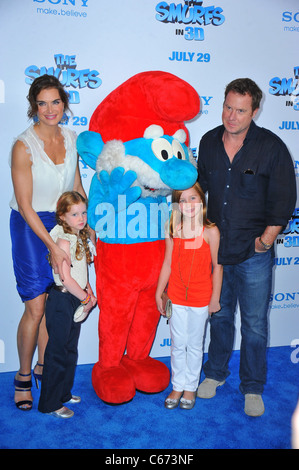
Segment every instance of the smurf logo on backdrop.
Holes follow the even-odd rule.
[[[278,245],[282,245],[287,248],[299,247],[299,208],[295,208],[291,218],[288,223],[288,224],[282,233],[277,237],[276,244]],[[290,258],[286,257],[284,261],[283,258],[275,258],[273,262],[276,265],[281,265],[292,264],[299,265],[299,257],[294,258]],[[296,163],[299,165],[299,162],[296,162],[295,163],[295,172],[296,170]]]
[[[269,82],[270,87],[269,92],[272,95],[280,97],[287,97],[286,106],[293,107],[293,111],[299,111],[299,66],[295,66],[293,70],[294,77],[288,78],[273,77]],[[291,125],[291,127],[286,127],[283,121],[281,128],[297,130],[299,127],[295,123],[295,126]]]
[[[283,232],[284,236],[285,234],[284,241],[284,246],[287,247],[299,247],[299,208],[296,208],[288,225]]]
[[[205,39],[204,32],[204,26],[210,26],[208,25],[219,26],[224,23],[225,19],[222,8],[213,6],[203,6],[204,1],[186,1],[178,4],[163,2],[158,3],[156,6],[156,19],[161,22],[181,25],[186,26],[183,30],[181,27],[176,29],[175,34],[180,35],[185,39],[190,41],[193,40],[201,41]]]
[[[26,77],[25,82],[30,85],[37,76],[46,74],[53,75],[60,80],[69,94],[70,104],[80,104],[80,95],[78,90],[85,88],[96,89],[102,84],[102,81],[97,70],[92,69],[77,69],[76,55],[66,55],[59,53],[54,55],[55,66],[45,66],[29,65],[25,70]]]

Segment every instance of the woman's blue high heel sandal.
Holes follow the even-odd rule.
[[[15,393],[16,392],[27,392],[31,391],[32,383],[31,379],[27,381],[21,381],[14,378]],[[24,411],[28,411],[32,409],[33,401],[31,400],[22,400],[15,403],[17,407],[17,408]],[[31,373],[27,374],[23,374],[19,372],[19,376],[23,377],[27,377],[31,376]]]
[[[42,374],[39,374],[34,371],[34,368],[33,370],[33,374],[35,381],[37,389],[39,389],[39,380],[41,383],[42,379]],[[35,367],[38,366],[43,367],[43,364],[41,364],[37,362],[35,366]]]

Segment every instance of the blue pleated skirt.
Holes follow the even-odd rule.
[[[10,230],[12,245],[12,258],[17,290],[23,302],[31,300],[44,293],[48,293],[53,282],[52,269],[47,258],[48,254],[48,250],[46,246],[32,230],[25,221],[18,211],[12,210],[10,218]],[[55,212],[38,212],[39,216],[46,228],[48,232],[56,225]]]

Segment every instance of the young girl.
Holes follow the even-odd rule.
[[[218,228],[207,220],[205,196],[199,184],[195,183],[191,188],[183,191],[173,190],[172,201],[173,206],[169,226],[169,236],[166,236],[166,248],[164,262],[161,269],[156,292],[156,299],[157,307],[161,314],[165,315],[162,298],[165,289],[168,283],[167,293],[173,304],[170,322],[172,383],[173,389],[165,401],[165,407],[169,409],[175,408],[180,404],[181,408],[192,409],[195,403],[195,395],[199,380],[202,363],[203,349],[203,337],[208,316],[220,310],[220,305],[219,301],[222,282],[222,266],[218,264],[217,259],[220,236]]]
[[[46,347],[41,392],[38,409],[44,413],[48,413],[61,418],[70,418],[74,413],[62,404],[68,403],[75,403],[80,401],[80,397],[73,396],[71,392],[73,384],[78,354],[77,350],[81,324],[74,315],[79,306],[84,305],[82,319],[86,317],[89,312],[96,304],[96,299],[89,284],[87,266],[92,260],[91,254],[88,243],[86,200],[78,193],[73,190],[62,194],[58,201],[56,214],[57,224],[51,231],[50,235],[60,248],[67,253],[71,261],[71,267],[64,261],[63,268],[63,279],[57,274],[53,273],[55,283],[50,291],[46,306],[46,323],[49,339]]]

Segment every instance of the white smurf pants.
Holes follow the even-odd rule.
[[[203,352],[203,340],[208,316],[208,306],[202,307],[190,307],[173,304],[173,309],[172,316],[169,322],[170,326],[171,342],[171,356],[172,380],[173,389],[177,391],[197,391],[202,364]]]

